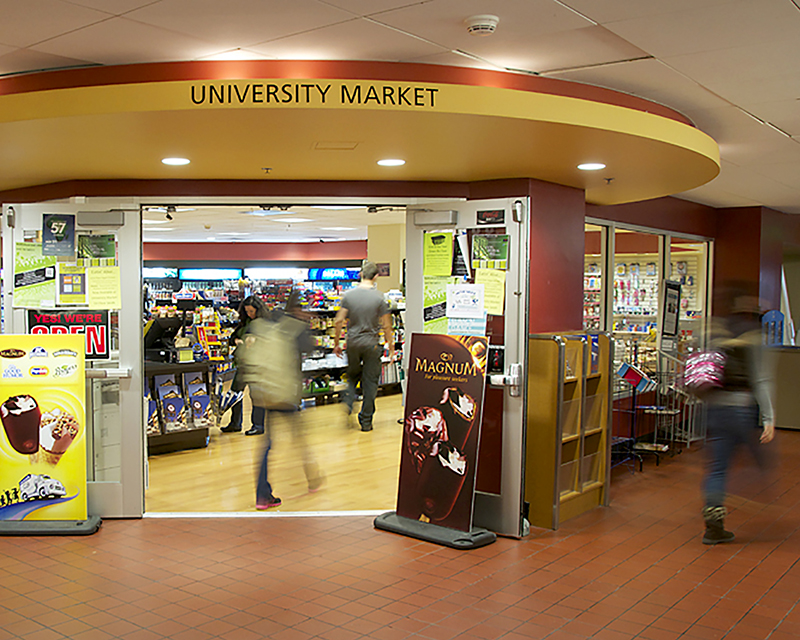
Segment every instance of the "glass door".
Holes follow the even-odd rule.
[[[67,203],[6,204],[3,209],[3,252],[7,272],[13,275],[18,255],[34,250],[40,254],[44,216],[55,214],[75,216],[75,250],[68,255],[52,257],[42,271],[43,280],[53,283],[39,294],[25,297],[11,285],[3,290],[6,333],[79,333],[86,336],[86,403],[88,506],[90,515],[105,517],[140,517],[143,512],[143,490],[144,484],[141,355],[142,329],[140,213],[138,207],[119,208],[118,204],[84,201]],[[69,287],[69,277],[77,273],[84,278],[84,289]],[[85,288],[90,269],[95,283],[103,281],[104,285]],[[40,318],[60,318],[56,324],[36,320],[36,313]]]
[[[495,273],[503,271],[502,297],[495,294],[496,312],[487,316],[487,334],[489,338],[489,379],[486,386],[478,462],[473,525],[516,538],[525,534],[522,487],[524,440],[524,405],[526,391],[521,372],[526,371],[527,303],[527,271],[528,257],[527,224],[528,198],[524,198],[453,202],[420,205],[417,211],[409,206],[406,227],[407,275],[406,290],[407,310],[405,336],[426,331],[425,292],[431,281],[424,273],[423,246],[425,233],[441,229],[455,232],[456,241],[469,264],[468,281],[474,281],[473,248],[481,245],[507,247],[506,263],[486,265]]]

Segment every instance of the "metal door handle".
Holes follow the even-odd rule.
[[[516,397],[520,396],[521,372],[521,365],[518,363],[511,363],[508,368],[506,374],[489,374],[489,385],[499,387],[508,387],[511,396]]]
[[[87,368],[85,371],[85,377],[91,379],[105,379],[110,378],[114,379],[131,378],[132,373],[130,368],[118,368],[114,369],[98,368]]]

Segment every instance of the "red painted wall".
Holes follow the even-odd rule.
[[[530,244],[529,333],[539,333],[557,331],[581,331],[583,319],[583,261],[585,242],[584,220],[585,204],[583,191],[558,185],[531,180],[530,187],[531,208],[530,215]]]
[[[353,260],[356,264],[367,257],[367,240],[315,243],[169,243],[144,243],[143,248],[143,261],[191,261],[200,263],[208,261],[249,261],[253,262],[274,261],[290,262],[295,261],[316,261]]]
[[[669,197],[665,197],[641,202],[609,206],[586,204],[586,216],[606,220],[642,226],[679,233],[709,237],[715,237],[717,222],[716,210],[707,206]]]

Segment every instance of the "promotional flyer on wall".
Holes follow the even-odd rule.
[[[0,520],[85,520],[87,516],[86,475],[86,437],[84,355],[84,336],[77,335],[0,335],[0,375],[2,379],[0,450]]]
[[[467,532],[472,528],[473,504],[487,357],[487,338],[482,336],[457,336],[426,334],[413,334],[411,342],[397,506],[397,515]]]

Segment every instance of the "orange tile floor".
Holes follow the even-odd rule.
[[[701,545],[700,498],[703,452],[692,448],[659,464],[647,459],[642,473],[621,465],[614,470],[611,507],[597,509],[563,525],[557,532],[536,529],[523,541],[504,539],[478,550],[457,551],[374,529],[368,517],[262,517],[231,519],[154,519],[105,521],[99,533],[86,537],[0,538],[0,639],[149,640],[254,639],[258,638],[352,640],[361,638],[450,640],[597,639],[790,640],[800,636],[800,432],[781,431],[774,444],[780,471],[771,484],[757,481],[742,467],[733,474],[738,495],[731,498],[728,525],[738,533],[736,543],[711,547]]]

